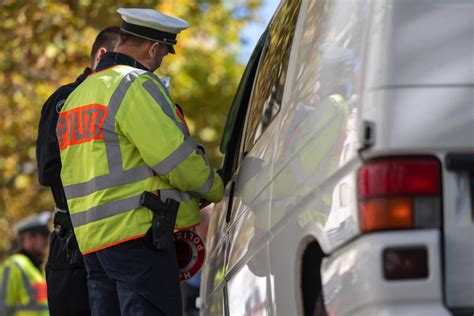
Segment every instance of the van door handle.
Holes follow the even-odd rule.
[[[474,154],[472,153],[461,153],[457,154],[447,154],[445,158],[445,163],[448,170],[453,171],[459,171],[474,172]]]

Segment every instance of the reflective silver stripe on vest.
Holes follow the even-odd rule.
[[[71,214],[71,220],[74,227],[77,227],[88,224],[88,223],[100,220],[123,213],[140,207],[140,195],[139,195],[124,199],[111,202],[97,206],[81,212]]]
[[[10,267],[5,267],[4,272],[3,270],[2,282],[0,290],[0,312],[4,312],[6,308],[7,292],[8,283],[10,275]]]
[[[134,70],[125,75],[110,98],[106,117],[103,124],[103,128],[104,138],[106,146],[107,158],[109,166],[109,173],[122,173],[122,162],[118,136],[115,130],[115,118],[119,108],[128,90],[134,81],[142,74],[147,72],[143,70]]]
[[[77,227],[88,224],[88,223],[101,220],[110,217],[141,207],[140,202],[141,194],[139,195],[124,199],[111,202],[97,206],[82,212],[71,214],[71,220],[74,226]],[[187,194],[177,190],[170,189],[168,190],[160,190],[160,198],[165,202],[167,198],[171,198],[179,202],[188,201],[191,197]]]
[[[115,118],[121,104],[128,90],[136,78],[147,72],[143,70],[134,70],[124,76],[112,95],[109,101],[108,112],[103,124],[104,143],[106,147],[106,151],[109,169],[109,174],[98,176],[86,182],[65,186],[64,189],[67,199],[71,199],[85,196],[104,189],[136,182],[152,177],[153,175],[149,167],[145,165],[126,170],[122,170],[122,161],[118,138],[115,128]]]
[[[199,189],[193,190],[193,193],[196,193],[200,195],[204,195],[208,193],[211,189],[214,182],[215,176],[214,170],[211,167],[210,169],[210,173],[208,177],[201,187]]]
[[[146,80],[142,85],[145,89],[152,97],[162,110],[178,127],[183,133],[183,134],[187,135],[188,133],[187,129],[184,123],[176,119],[175,115],[169,103],[166,99],[162,92],[159,88],[156,83],[151,80]]]
[[[170,102],[173,100],[170,94],[168,89],[165,86],[161,80],[156,74],[152,73],[148,74],[158,82],[158,86],[159,84],[163,89],[164,90],[167,97]],[[187,128],[186,129],[185,133],[188,134],[189,134]]]
[[[105,189],[141,181],[150,177],[153,175],[149,167],[144,165],[139,167],[123,171],[120,173],[111,173],[93,178],[91,181],[70,185],[64,188],[66,195],[68,199],[86,196],[95,192]]]
[[[150,73],[150,76],[156,80],[161,87],[162,87],[166,94],[169,100],[172,100],[172,98],[170,94],[168,89],[165,86],[162,81],[156,74],[152,73]]]
[[[166,199],[172,199],[179,202],[185,202],[191,199],[190,195],[181,191],[173,189],[162,189],[164,190],[160,190],[160,199],[164,202],[166,202]]]
[[[172,153],[166,158],[151,168],[159,175],[163,176],[171,171],[180,164],[196,149],[197,145],[195,141],[189,136],[186,136],[182,144]]]
[[[214,170],[210,165],[210,163],[205,153],[205,150],[203,146],[199,144],[197,147],[197,153],[204,159],[205,163],[210,169],[210,173],[208,177],[201,187],[197,189],[192,191],[191,193],[195,193],[199,195],[204,195],[208,193],[211,189],[214,182],[215,177]]]

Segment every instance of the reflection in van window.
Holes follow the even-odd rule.
[[[295,0],[293,1],[288,1],[280,7],[271,23],[269,27],[269,32],[260,63],[256,79],[248,116],[245,141],[245,151],[250,150],[263,132],[269,125],[273,119],[280,110],[283,96],[285,82],[292,42],[301,1]]]
[[[369,12],[368,0],[310,0],[307,7],[300,40],[297,44],[297,54],[290,88],[289,104],[282,110],[282,136],[277,154],[281,160],[291,159],[305,146],[327,157],[332,155],[334,162],[327,164],[323,160],[316,170],[322,170],[321,178],[327,175],[334,168],[350,159],[353,155],[351,143],[357,139],[351,137],[353,123],[348,119],[356,114],[359,104],[361,87],[362,59]],[[340,144],[329,148],[324,145],[331,144]],[[342,152],[346,143],[348,152]],[[315,168],[318,164],[313,161]]]

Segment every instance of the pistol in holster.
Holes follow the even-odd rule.
[[[62,239],[67,235],[69,231],[72,231],[73,227],[70,216],[69,212],[66,210],[61,209],[57,207],[55,207],[53,222],[54,226],[55,233],[57,234],[58,238]]]
[[[179,202],[172,199],[167,199],[164,203],[157,195],[146,191],[141,194],[140,204],[148,208],[154,213],[151,230],[152,234],[152,242],[155,248],[161,250],[168,250],[174,248],[174,242],[173,235],[177,214],[179,207]]]

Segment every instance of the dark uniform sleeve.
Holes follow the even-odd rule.
[[[70,86],[63,86],[51,95],[43,106],[38,131],[38,136],[36,144],[36,153],[38,173],[39,182],[41,185],[53,187],[62,187],[60,177],[61,165],[59,149],[56,133],[56,127],[60,111],[70,93],[75,89]]]

